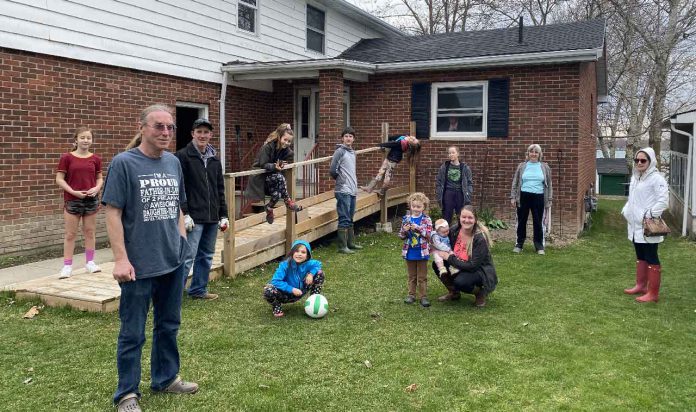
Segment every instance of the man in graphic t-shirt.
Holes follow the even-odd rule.
[[[179,356],[177,344],[177,335],[180,323],[185,259],[189,252],[180,205],[185,202],[184,182],[180,164],[174,155],[166,151],[176,130],[169,107],[156,104],[145,109],[140,118],[139,146],[114,156],[109,166],[102,201],[106,208],[106,224],[115,262],[112,274],[121,287],[119,314],[121,325],[117,346],[118,386],[113,399],[119,411],[139,411],[141,368],[141,356],[145,338],[145,325],[151,300],[154,311],[151,363],[151,387],[154,392],[181,393],[196,393],[198,384],[181,380],[179,376]]]

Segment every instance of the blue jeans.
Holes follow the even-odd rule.
[[[117,345],[118,386],[113,398],[114,403],[118,403],[121,398],[130,393],[135,393],[140,396],[139,387],[141,376],[141,361],[142,349],[145,342],[145,327],[151,300],[153,304],[153,331],[151,357],[151,388],[155,391],[161,391],[174,381],[179,371],[179,354],[177,346],[177,335],[180,325],[184,270],[183,264],[170,273],[120,284],[121,292],[119,311],[121,325]]]
[[[193,273],[191,283],[188,292],[189,296],[200,296],[206,294],[210,270],[212,265],[215,248],[218,227],[216,223],[209,223],[207,224],[195,224],[194,228],[188,234],[187,239],[192,255],[187,258],[185,262],[185,272],[184,283],[192,265],[193,265]]]
[[[349,194],[336,192],[335,195],[337,203],[338,224],[338,228],[345,229],[353,226],[353,218],[355,211],[356,201],[356,197]]]

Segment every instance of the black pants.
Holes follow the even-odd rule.
[[[517,209],[517,241],[516,246],[522,248],[527,236],[526,232],[529,213],[531,210],[533,221],[533,240],[536,250],[544,250],[544,236],[543,232],[542,221],[544,210],[544,194],[536,194],[522,191],[520,195],[520,203]]]
[[[459,220],[459,214],[461,210],[464,205],[464,195],[461,190],[455,190],[444,188],[442,211],[442,218],[446,220],[448,224],[452,224],[452,215],[455,214],[457,223]]]
[[[483,278],[480,271],[473,272],[461,271],[454,275],[450,275],[449,270],[450,264],[446,261],[443,263],[448,270],[446,274],[442,275],[439,274],[439,270],[433,261],[432,266],[435,274],[442,283],[447,287],[452,286],[455,291],[472,294],[475,288],[476,287],[483,287]]]
[[[281,311],[281,304],[286,303],[291,303],[296,302],[301,299],[304,294],[300,296],[295,296],[291,293],[288,293],[280,290],[271,284],[267,284],[264,288],[263,295],[264,299],[271,305],[274,313]],[[307,291],[311,294],[321,293],[324,281],[324,273],[320,269],[314,277],[312,285],[304,285],[303,290]]]
[[[283,199],[285,200],[289,199],[289,195],[287,191],[287,186],[286,181],[284,177],[281,173],[277,172],[273,172],[266,175],[265,180],[265,193],[269,195],[270,199],[268,205],[271,208],[275,206],[279,199]]]
[[[637,260],[642,260],[646,262],[651,265],[661,265],[658,257],[658,243],[652,243],[654,244],[646,243],[639,243],[633,242],[636,254]]]

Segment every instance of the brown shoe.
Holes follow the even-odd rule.
[[[462,297],[461,296],[460,292],[448,292],[448,293],[437,298],[438,302],[454,301],[458,300]]]
[[[173,382],[169,386],[160,392],[166,393],[181,394],[193,394],[197,392],[199,388],[198,384],[193,382],[189,382],[183,381],[178,375]]]
[[[191,296],[192,299],[213,300],[214,300],[218,298],[219,296],[218,294],[210,293],[206,292],[206,293],[201,295]]]
[[[474,306],[477,307],[481,308],[486,306],[486,298],[487,294],[486,293],[483,289],[479,288],[476,288],[478,289],[474,291],[475,299]]]

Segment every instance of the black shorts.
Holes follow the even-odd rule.
[[[74,200],[65,201],[65,211],[70,214],[75,215],[81,216],[85,216],[93,214],[97,212],[99,208],[99,202],[97,197],[85,197],[84,199]]]

